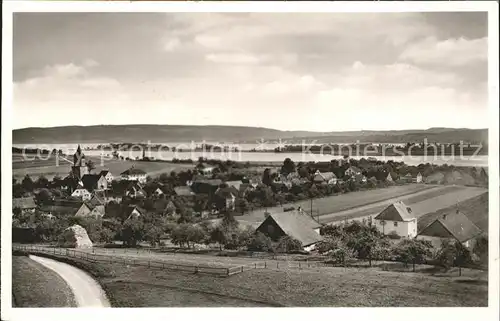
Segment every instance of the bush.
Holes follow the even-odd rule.
[[[286,235],[282,237],[281,237],[277,245],[277,250],[278,252],[289,253],[293,252],[302,251],[303,249],[302,243],[298,240],[294,238],[287,235]]]
[[[256,232],[250,240],[246,248],[250,251],[258,251],[267,252],[271,250],[272,248],[272,243],[271,239],[267,236],[260,232]]]
[[[393,239],[401,239],[401,236],[396,233],[398,232],[394,231],[391,231],[388,235],[387,233],[388,238]]]

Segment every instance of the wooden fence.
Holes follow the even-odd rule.
[[[80,250],[64,248],[36,246],[34,245],[12,245],[12,249],[22,252],[35,254],[39,253],[62,257],[75,258],[91,262],[111,263],[135,266],[142,266],[150,268],[174,270],[186,272],[212,275],[214,276],[227,277],[235,274],[254,269],[281,269],[296,268],[301,269],[323,267],[329,266],[323,262],[291,261],[280,260],[270,261],[263,260],[259,262],[250,263],[238,266],[228,267],[218,267],[205,265],[193,264],[183,262],[175,263],[158,260],[152,260],[144,258],[130,257],[122,257],[114,255],[99,254]]]

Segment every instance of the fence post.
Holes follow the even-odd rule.
[[[241,272],[245,271],[243,270],[243,266],[241,266]]]
[[[152,267],[151,266],[151,262],[152,261],[148,260],[148,268]]]
[[[277,260],[277,268],[279,268],[279,262]]]
[[[299,262],[299,269],[301,269],[301,262]]]
[[[229,275],[229,268],[226,268],[226,271],[228,277]]]
[[[265,261],[264,264],[264,268],[267,268],[267,261]]]
[[[257,269],[257,263],[255,263],[255,269]]]

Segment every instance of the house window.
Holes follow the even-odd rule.
[[[394,222],[394,227],[397,227],[398,226],[398,222]]]

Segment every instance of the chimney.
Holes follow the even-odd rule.
[[[447,215],[448,214],[444,214],[442,217],[444,218],[442,219],[446,219]]]

